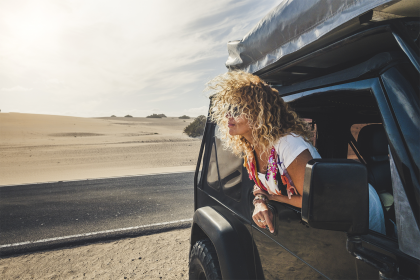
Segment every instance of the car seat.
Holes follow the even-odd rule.
[[[382,124],[372,124],[362,128],[359,133],[357,143],[357,147],[361,155],[366,162],[368,173],[368,181],[376,190],[380,198],[384,211],[386,230],[387,228],[387,235],[394,236],[395,215],[393,193],[389,157],[387,136]],[[393,224],[390,224],[389,220],[391,220]]]

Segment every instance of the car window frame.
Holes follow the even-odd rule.
[[[353,91],[366,90],[370,91],[375,97],[379,110],[381,114],[382,122],[386,131],[391,152],[393,153],[395,162],[396,162],[399,176],[402,174],[401,165],[410,166],[410,163],[408,153],[403,144],[403,138],[398,128],[397,123],[392,113],[392,108],[387,97],[387,93],[379,77],[372,78],[348,83],[310,90],[301,92],[288,94],[281,97],[287,102],[297,101],[298,99],[313,95],[314,96],[331,92]],[[404,183],[407,196],[408,196],[407,190],[408,186]],[[398,163],[400,163],[400,168],[398,168]]]

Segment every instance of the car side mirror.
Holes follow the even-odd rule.
[[[313,159],[307,163],[305,172],[302,203],[302,219],[314,228],[341,231],[345,231],[352,235],[360,235],[368,233],[369,221],[369,195],[367,170],[364,165],[353,160],[341,159]]]

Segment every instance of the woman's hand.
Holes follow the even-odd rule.
[[[274,233],[273,219],[273,215],[271,211],[265,203],[261,201],[262,202],[256,202],[255,205],[254,212],[252,217],[255,223],[261,228],[266,228],[266,226],[268,226],[271,233]]]

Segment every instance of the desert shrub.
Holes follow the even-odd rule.
[[[182,115],[184,116],[180,116],[179,119],[190,119],[190,117],[186,115]]]
[[[131,118],[133,116],[129,115],[124,116],[126,117],[130,117]]]
[[[114,115],[110,116],[113,117],[117,117]]]
[[[164,114],[153,114],[146,117],[147,118],[162,118],[162,117],[166,118],[166,115]]]
[[[201,136],[203,135],[206,122],[206,118],[204,115],[200,115],[184,129],[183,133],[187,134],[190,137],[196,137]]]
[[[146,117],[147,118],[163,118],[159,115],[157,114],[153,114]]]

